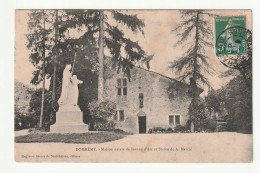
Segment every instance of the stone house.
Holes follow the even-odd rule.
[[[169,128],[169,127],[173,128],[177,125],[185,125],[188,119],[188,109],[191,99],[188,97],[189,85],[168,77],[161,74],[137,67],[131,68],[131,78],[129,79],[122,73],[118,73],[107,66],[104,73],[104,94],[102,98],[115,102],[117,109],[117,114],[113,118],[114,122],[116,122],[116,128],[121,129],[127,132],[138,133],[147,133],[149,129],[156,127]],[[169,95],[171,92],[171,98]]]

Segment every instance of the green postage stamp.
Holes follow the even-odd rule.
[[[244,16],[234,16],[230,17],[219,17],[215,18],[215,28],[216,48],[216,56],[233,55],[246,55],[247,53],[246,28],[245,30],[246,22],[246,17]]]

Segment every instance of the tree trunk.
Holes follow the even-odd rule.
[[[51,115],[52,114],[50,118],[50,122],[53,123],[56,110],[55,112],[55,108],[56,94],[56,84],[57,68],[57,63],[58,51],[57,47],[58,37],[58,10],[55,10],[55,14],[56,16],[54,25],[55,35],[55,55],[53,61],[54,68],[53,77],[53,86],[52,91],[53,89],[52,96],[52,111]]]
[[[198,71],[197,67],[198,59],[197,61],[198,51],[199,35],[198,27],[199,19],[199,13],[200,15],[199,11],[197,11],[195,31],[195,48],[194,46],[195,52],[193,64],[193,83],[191,84],[192,92],[192,97],[193,97],[191,101],[192,102],[197,102],[198,100],[199,95],[199,91],[197,87],[197,75]],[[194,126],[193,117],[191,116],[195,116],[197,115],[190,115],[191,123],[191,128],[190,126],[191,132],[194,132]],[[195,105],[197,104],[193,104],[191,105]]]
[[[199,34],[198,28],[199,16],[199,10],[197,13],[196,21],[195,40],[195,50],[194,61],[193,68],[194,66],[193,76],[194,86],[192,86],[194,90],[193,93],[194,91],[194,96],[196,99],[198,94],[197,89],[197,66],[198,60],[197,62],[198,50]]]
[[[41,108],[40,119],[39,127],[42,128],[43,126],[43,118],[44,108],[45,92],[45,40],[46,34],[44,34],[43,48],[42,57],[43,61],[42,68],[42,93]],[[44,22],[43,20],[44,24],[44,33],[45,31],[45,15],[44,13],[44,20],[43,18]]]
[[[104,84],[103,72],[104,66],[104,40],[103,40],[104,35],[103,24],[104,16],[104,12],[102,9],[100,12],[100,18],[99,35],[99,69],[98,86],[98,101],[102,101],[103,100]]]

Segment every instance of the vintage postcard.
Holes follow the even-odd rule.
[[[201,9],[179,10],[143,10],[55,9],[15,10],[15,83],[14,142],[16,162],[84,162],[99,163],[103,162],[124,163],[132,162],[137,163],[247,163],[253,161],[252,96],[252,10],[205,10]]]

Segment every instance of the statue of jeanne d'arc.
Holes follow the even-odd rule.
[[[78,85],[83,83],[82,81],[78,80],[76,75],[73,75],[73,77],[71,71],[70,73],[71,68],[71,66],[69,63],[65,68],[63,72],[62,87],[61,95],[58,101],[60,107],[70,107],[77,106],[78,104],[78,96],[79,94]]]

